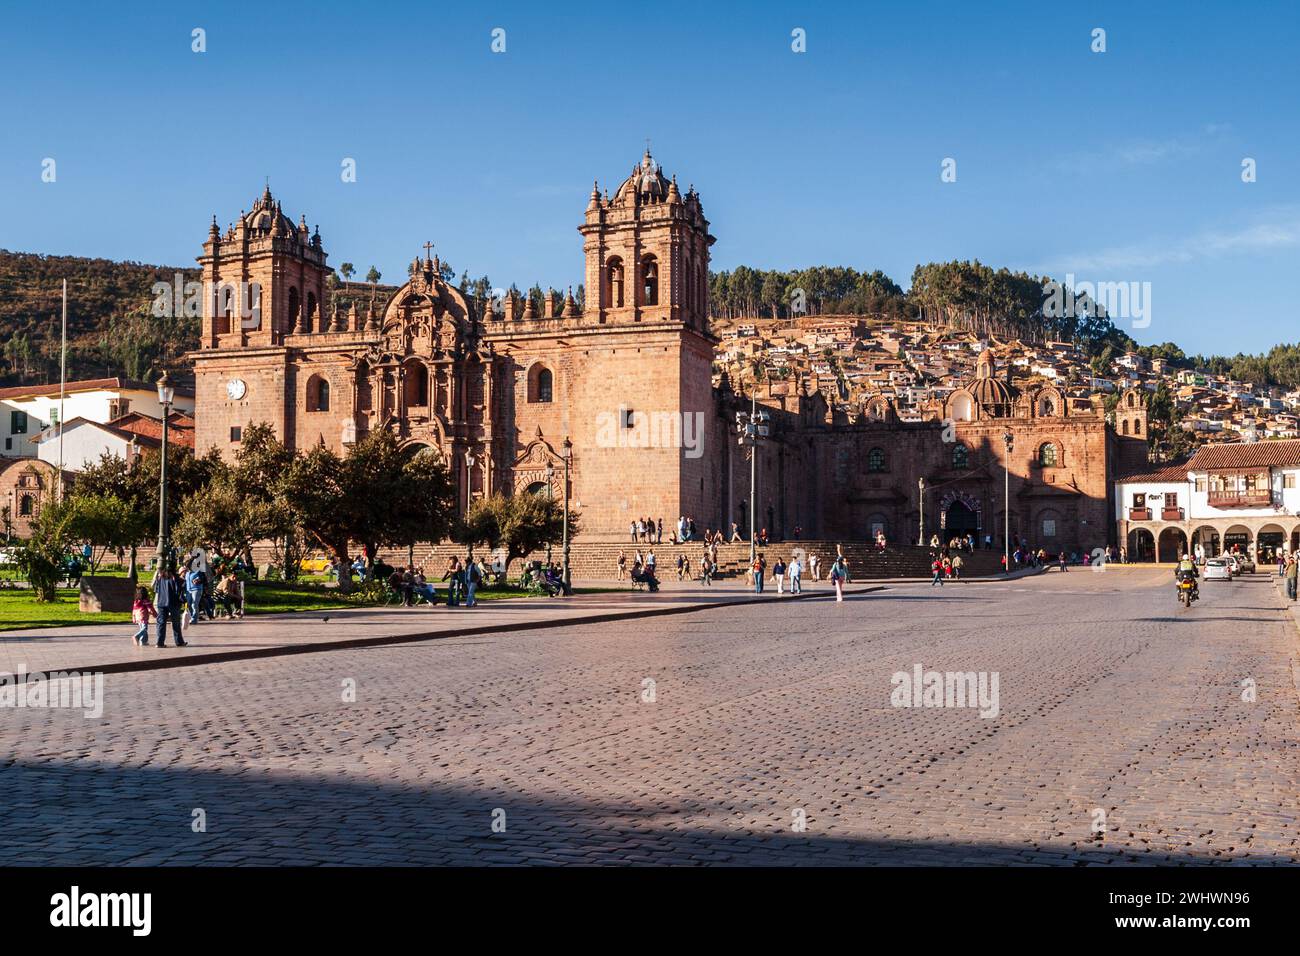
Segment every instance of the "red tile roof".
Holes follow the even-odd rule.
[[[68,393],[101,390],[122,390],[156,392],[156,386],[146,383],[120,377],[72,381],[64,383],[64,392]],[[44,396],[59,395],[60,384],[56,382],[51,384],[7,387],[0,389],[0,400],[27,398]],[[176,387],[177,394],[186,397],[193,397],[193,389]]]
[[[1300,440],[1279,440],[1248,443],[1230,443],[1206,445],[1198,449],[1187,464],[1188,470],[1199,471],[1218,469],[1280,467],[1300,465]]]
[[[1117,476],[1116,480],[1120,482],[1173,483],[1186,481],[1189,461],[1185,459],[1181,461],[1162,465],[1148,465],[1128,473]]]

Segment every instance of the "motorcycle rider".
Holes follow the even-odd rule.
[[[1196,564],[1187,553],[1183,553],[1175,572],[1176,582],[1180,583],[1186,578],[1190,578],[1192,585],[1192,598],[1196,600],[1199,596],[1198,579],[1198,573]]]

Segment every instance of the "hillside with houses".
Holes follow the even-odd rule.
[[[1176,360],[1135,350],[1107,350],[1091,357],[1073,342],[1004,340],[965,329],[882,316],[820,315],[815,317],[714,319],[714,330],[720,339],[714,366],[715,376],[728,375],[734,384],[768,379],[822,392],[832,406],[853,416],[868,396],[881,395],[895,403],[901,420],[920,420],[924,406],[942,399],[973,373],[977,355],[987,347],[1020,387],[1048,381],[1079,397],[1099,392],[1106,396],[1108,411],[1121,391],[1135,387],[1151,395],[1153,453],[1159,458],[1173,457],[1208,441],[1253,441],[1300,437],[1300,388],[1237,379],[1229,372],[1213,370],[1224,361]]]

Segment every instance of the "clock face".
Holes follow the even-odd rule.
[[[232,400],[240,400],[246,393],[246,383],[240,379],[231,379],[226,386],[226,390],[228,397]]]

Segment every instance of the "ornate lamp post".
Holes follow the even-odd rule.
[[[566,435],[563,444],[565,450],[564,463],[564,487],[563,542],[563,576],[564,591],[567,596],[572,593],[570,565],[569,513],[570,479],[572,456],[572,443]]]
[[[168,372],[164,371],[157,383],[157,395],[163,414],[161,445],[159,503],[159,526],[157,546],[158,569],[171,568],[172,561],[169,534],[167,499],[167,464],[169,437],[169,420],[171,407],[174,400],[175,390]]]
[[[760,441],[769,437],[770,431],[769,422],[771,417],[767,411],[757,411],[756,406],[756,391],[751,396],[751,409],[749,413],[736,412],[736,426],[739,437],[737,442],[743,447],[748,447],[750,451],[749,534],[750,542],[750,565],[752,566],[756,556],[756,470],[757,448]]]
[[[1004,565],[1005,573],[1011,573],[1009,538],[1010,519],[1009,514],[1009,462],[1013,449],[1014,437],[1010,431],[1004,433],[1003,439],[1005,447],[1004,468]]]
[[[925,545],[924,526],[924,506],[925,480],[923,476],[918,479],[919,501],[919,530],[918,545],[923,547]]]
[[[554,462],[548,459],[545,470],[547,485],[547,489],[548,503],[553,502],[553,480],[555,472]],[[552,544],[548,537],[546,553],[546,561],[549,569],[552,559]],[[567,517],[567,506],[566,508],[566,519]]]
[[[472,451],[465,451],[466,472],[465,495],[465,509],[467,515],[472,502],[472,487],[473,471],[478,459]],[[473,540],[468,542],[468,560],[473,561]]]

